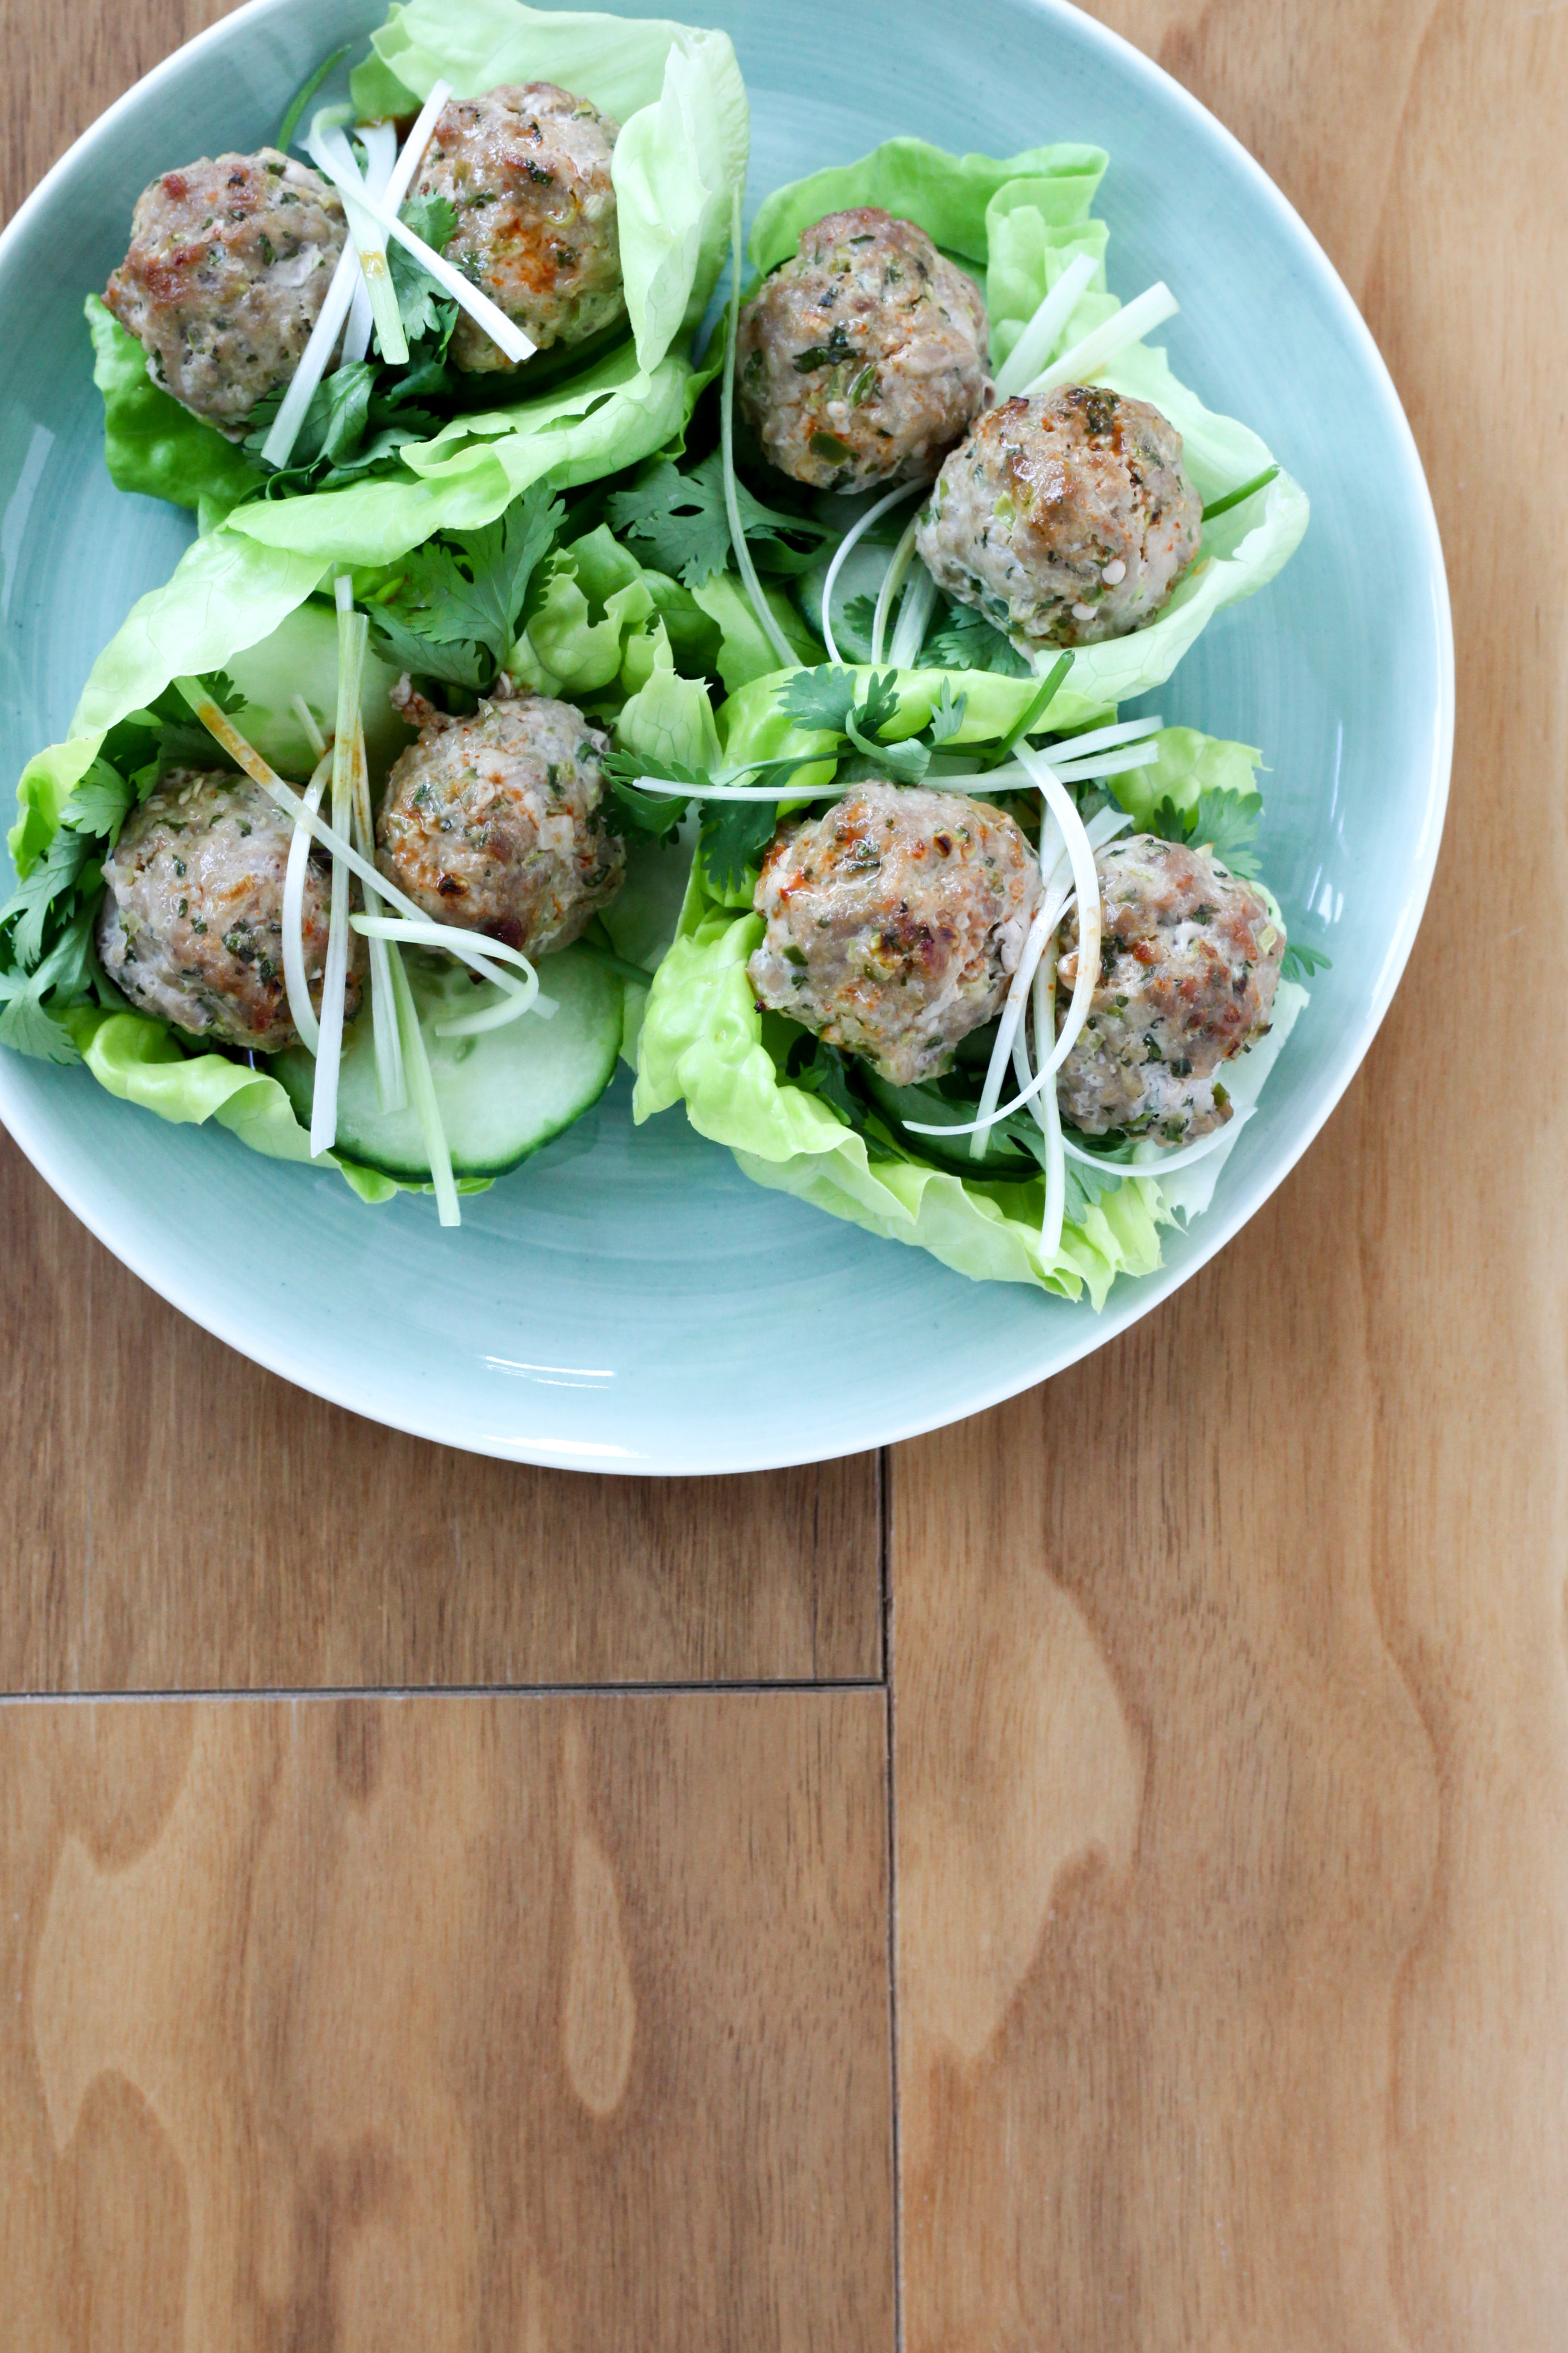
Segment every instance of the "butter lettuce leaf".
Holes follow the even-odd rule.
[[[105,459],[112,483],[121,491],[160,498],[217,517],[260,490],[266,470],[209,423],[193,414],[150,379],[144,347],[122,327],[97,295],[88,296],[85,308],[94,350],[94,379],[105,404]]]
[[[1141,1145],[1127,1175],[1068,1185],[1069,1211],[1058,1250],[1047,1258],[1041,1248],[1044,1178],[963,1173],[875,1118],[876,1087],[868,1119],[835,1099],[839,1091],[787,1076],[797,1027],[759,1011],[744,967],[764,931],[745,887],[721,895],[700,859],[694,861],[676,940],[654,977],[638,1033],[635,1116],[640,1122],[680,1103],[698,1131],[731,1149],[743,1174],[886,1238],[927,1250],[945,1264],[976,1280],[1016,1281],[1101,1308],[1116,1276],[1151,1273],[1162,1261],[1158,1229],[1206,1208],[1235,1138],[1169,1180],[1157,1176],[1158,1145]],[[1142,827],[1160,804],[1190,810],[1230,801],[1248,812],[1256,803],[1256,751],[1177,728],[1161,732],[1158,761],[1114,784]],[[1226,1068],[1226,1087],[1239,1109],[1250,1107],[1309,997],[1300,986],[1280,982],[1270,1033]],[[763,731],[760,688],[725,707],[727,758],[748,725],[754,741]]]
[[[766,272],[795,251],[802,230],[829,209],[876,204],[914,220],[976,277],[987,301],[994,368],[1008,356],[1030,317],[1072,260],[1086,254],[1095,267],[1058,343],[1058,354],[1121,307],[1106,282],[1107,228],[1089,210],[1108,160],[1101,150],[1068,145],[1038,148],[1005,160],[952,156],[916,140],[893,140],[855,163],[816,174],[773,194],[759,211],[749,248],[754,268]],[[1307,527],[1310,508],[1301,487],[1281,469],[1268,485],[1206,525],[1196,560],[1154,623],[1131,636],[1079,649],[1056,714],[1069,726],[1152,690],[1168,679],[1214,614],[1266,586],[1293,553]],[[1205,503],[1215,503],[1277,464],[1264,440],[1245,424],[1212,410],[1173,375],[1163,349],[1140,344],[1121,354],[1100,378],[1120,392],[1152,402],[1182,433],[1187,469]],[[931,623],[937,659],[954,642],[948,614],[941,606]],[[1043,671],[1057,656],[1020,646],[1016,649]],[[968,686],[977,673],[963,670],[954,678]]]
[[[629,318],[639,364],[650,373],[703,313],[724,263],[732,192],[744,185],[749,149],[749,108],[729,36],[659,19],[630,19],[594,12],[537,10],[510,0],[408,0],[372,37],[373,59],[356,71],[350,87],[360,109],[381,115],[424,99],[438,79],[467,97],[508,82],[552,81],[592,100],[621,124],[612,167]]]

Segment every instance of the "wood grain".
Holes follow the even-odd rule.
[[[0,1461],[16,1467],[0,1531],[0,1689],[77,1691],[866,1678],[879,1674],[881,1611],[878,1469],[874,1457],[766,1476],[700,1482],[617,1481],[509,1465],[405,1439],[312,1398],[253,1366],[176,1314],[94,1242],[0,1136],[0,1225],[6,1236],[5,1360],[0,1372]]]
[[[404,1439],[305,1397],[228,1351],[163,1305],[74,1223],[0,1134],[0,1224],[7,1241],[0,1319],[0,1460],[11,1469],[0,1540],[0,1691],[183,1690],[320,1686],[867,1679],[881,1672],[880,1499],[873,1458],[748,1480],[625,1482],[510,1467]],[[200,0],[130,0],[111,9],[45,10],[37,0],[0,0],[0,51],[8,64],[0,145],[0,213],[8,212],[81,128],[169,50],[226,11]],[[353,1514],[321,1513],[321,1495],[354,1497]]]
[[[660,1697],[43,1704],[0,1709],[0,2340],[17,2353],[370,2351],[553,2353],[668,2347],[879,2353],[893,2341],[883,1695],[870,1693]]]
[[[1289,2347],[1293,2353],[1558,2353],[1568,2338],[1568,1692],[1565,1677],[1564,1114],[1559,1010],[1533,955],[1491,957],[1564,904],[1568,637],[1561,593],[1568,334],[1555,293],[1568,265],[1568,11],[1557,7],[1286,0],[1111,0],[1097,12],[1140,41],[1238,132],[1305,213],[1362,303],[1403,394],[1435,487],[1459,642],[1459,741],[1447,836],[1432,904],[1405,982],[1363,1076],[1300,1171],[1240,1239],[1153,1320],[1038,1395],[895,1455],[891,1488],[905,2320],[910,2353],[1175,2353]]]

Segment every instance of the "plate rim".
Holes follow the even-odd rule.
[[[616,1476],[717,1477],[764,1472],[873,1451],[961,1423],[1065,1372],[1163,1305],[1240,1232],[1300,1164],[1360,1071],[1405,971],[1430,896],[1449,797],[1456,722],[1455,652],[1451,605],[1439,526],[1418,446],[1387,364],[1346,284],[1307,223],[1240,139],[1169,72],[1119,33],[1064,0],[1020,0],[1044,24],[1068,29],[1157,95],[1218,146],[1326,291],[1348,343],[1382,400],[1405,459],[1433,600],[1438,704],[1422,824],[1403,908],[1341,1071],[1328,1079],[1316,1109],[1236,1204],[1207,1212],[1184,1262],[1114,1291],[1106,1309],[1063,1345],[1011,1353],[1007,1370],[979,1389],[960,1413],[909,1411],[876,1419],[843,1445],[778,1446],[735,1460],[612,1451],[593,1441],[469,1435],[439,1411],[420,1420],[372,1402],[353,1384],[323,1377],[283,1346],[242,1330],[236,1318],[204,1307],[196,1277],[186,1280],[154,1252],[113,1238],[113,1220],[83,1199],[54,1144],[53,1122],[14,1094],[9,1056],[0,1055],[0,1123],[57,1197],[112,1255],[178,1312],[263,1369],[368,1421],[437,1445],[539,1467]],[[243,0],[243,5],[171,50],[83,129],[25,198],[0,233],[0,270],[81,157],[160,83],[208,47],[221,47],[239,26],[294,7],[299,0]]]

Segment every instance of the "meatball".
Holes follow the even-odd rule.
[[[138,1007],[194,1035],[274,1054],[299,1040],[287,1002],[282,959],[282,898],[293,825],[262,788],[242,775],[173,767],[127,822],[104,866],[106,891],[96,926],[100,956],[110,978]],[[318,1009],[329,932],[331,879],[312,852],[306,870],[302,924],[306,978]],[[351,973],[347,1015],[358,1010],[358,989]]]
[[[625,878],[625,847],[599,816],[608,739],[569,703],[530,694],[512,697],[502,681],[468,718],[447,718],[401,688],[395,696],[409,716],[423,719],[419,736],[392,768],[377,823],[378,862],[384,872],[437,920],[487,934],[534,957],[566,946],[615,895]]]
[[[828,215],[803,235],[797,255],[775,270],[741,313],[737,364],[741,405],[768,459],[787,475],[815,487],[850,492],[897,480],[927,480],[983,406],[987,381],[988,320],[979,289],[967,275],[942,256],[923,229],[873,206]]]
[[[444,254],[541,347],[578,344],[622,322],[626,314],[611,163],[620,125],[589,102],[549,82],[499,86],[480,97],[449,101],[439,117],[416,179],[419,195],[444,198],[454,209],[457,223]],[[470,373],[509,369],[514,365],[466,313],[459,313],[450,346],[455,364]]]
[[[999,1011],[1040,901],[1040,881],[1036,856],[1014,818],[984,801],[875,781],[859,786],[817,818],[782,826],[763,861],[753,901],[767,927],[746,968],[760,1007],[784,1012],[835,1046],[867,1058],[890,1083],[909,1086],[948,1069],[957,1043]]]
[[[1100,977],[1085,1028],[1061,1067],[1058,1085],[1061,1115],[1084,1134],[1152,1134],[1171,1144],[1194,1140],[1224,1124],[1232,1114],[1218,1067],[1267,1032],[1285,944],[1260,894],[1205,855],[1149,835],[1117,841],[1098,852],[1103,924]],[[1078,919],[1075,909],[1064,928],[1064,953],[1058,965],[1058,1018],[1063,1018],[1077,969]]]
[[[314,172],[269,147],[251,155],[228,153],[167,173],[145,188],[135,207],[130,252],[110,279],[103,300],[121,323],[144,344],[151,376],[185,406],[235,437],[258,403],[289,382],[303,353],[343,248],[347,227],[338,196]]]
[[[1079,646],[1129,634],[1155,618],[1200,544],[1203,506],[1182,463],[1182,437],[1156,407],[1098,386],[1067,386],[1042,399],[1012,398],[985,416],[943,466],[930,509],[919,523],[916,546],[939,586],[961,602],[978,607],[995,626],[1024,645]]]

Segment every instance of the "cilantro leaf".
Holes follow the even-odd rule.
[[[134,788],[108,760],[100,755],[79,779],[60,812],[60,825],[86,837],[106,837],[111,845],[117,839],[125,817],[135,797]]]
[[[782,712],[805,728],[843,735],[856,698],[857,681],[853,671],[828,664],[792,672],[778,691],[777,702]]]
[[[457,306],[425,269],[401,244],[392,239],[387,249],[393,281],[409,347],[426,338],[437,339],[443,355],[456,319]],[[447,199],[438,196],[412,196],[404,203],[400,216],[408,227],[438,255],[444,252],[456,227],[456,211]]]
[[[653,565],[694,588],[724,570],[731,557],[731,535],[724,498],[721,453],[716,450],[685,473],[668,459],[657,459],[645,466],[631,486],[610,495],[606,510],[613,528],[647,544]],[[763,505],[742,483],[737,482],[739,512],[748,542],[766,551],[773,569],[801,569],[813,559],[814,546],[837,535],[834,529],[803,514],[789,514]],[[804,553],[788,547],[784,534],[810,539],[813,548]]]
[[[954,700],[950,681],[944,678],[931,720],[932,746],[940,746],[954,738],[962,729],[967,707],[968,693],[962,693]]]
[[[480,647],[472,641],[443,642],[437,633],[411,626],[385,608],[370,608],[374,649],[380,657],[413,676],[422,676],[477,691],[486,683],[489,670]]]
[[[555,540],[565,509],[546,482],[537,482],[514,500],[499,520],[470,533],[433,540],[410,559],[398,596],[390,607],[373,607],[370,615],[380,649],[409,671],[478,690],[507,658],[535,570]]]
[[[42,955],[44,924],[51,907],[73,890],[89,854],[90,844],[83,834],[61,826],[57,831],[45,854],[0,910],[0,927],[13,923],[12,944],[18,965],[30,971]]]
[[[1281,965],[1281,976],[1299,981],[1307,981],[1318,971],[1331,968],[1331,958],[1327,953],[1290,938],[1287,943]]]
[[[1255,839],[1263,799],[1258,793],[1204,791],[1192,810],[1179,808],[1168,794],[1152,810],[1147,830],[1162,839],[1212,851],[1217,864],[1243,879],[1257,879],[1258,869],[1249,847]]]
[[[777,827],[777,806],[770,802],[729,802],[705,801],[700,834],[700,849],[705,871],[723,891],[738,888],[748,871],[755,870]]]
[[[1010,677],[1030,677],[1031,666],[1001,631],[997,629],[976,609],[953,606],[942,627],[926,642],[921,656],[922,666],[985,670]]]

